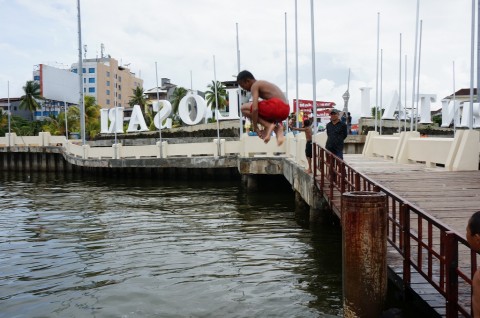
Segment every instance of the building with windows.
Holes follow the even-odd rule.
[[[103,108],[121,107],[128,108],[130,98],[133,94],[133,90],[137,87],[143,87],[143,80],[138,77],[125,66],[120,66],[115,58],[108,57],[101,57],[103,58],[83,59],[83,72],[84,94],[95,97],[97,103]],[[78,73],[78,63],[74,63],[71,68],[71,72]]]
[[[157,95],[159,100],[170,100],[173,93],[177,87],[177,85],[171,83],[170,79],[166,78],[161,78],[161,86],[152,88],[144,92],[147,98],[147,101],[156,101],[157,99]]]
[[[9,98],[0,98],[0,112],[2,112],[7,115],[8,115],[9,105],[10,102],[10,111],[12,116],[16,116],[21,117],[27,120],[31,120],[32,115],[30,111],[22,109],[20,109],[21,98],[19,97],[13,97]]]

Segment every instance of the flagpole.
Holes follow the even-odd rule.
[[[453,98],[454,112],[453,121],[454,135],[455,137],[456,131],[456,118],[457,114],[456,101],[455,76],[455,61],[453,61]]]
[[[416,80],[417,55],[418,49],[418,39],[419,17],[419,0],[417,0],[416,19],[415,43],[414,60],[413,82],[412,95],[411,117],[410,120],[410,131],[413,131],[413,126],[415,102]]]
[[[317,130],[317,115],[316,94],[316,76],[315,55],[315,41],[314,24],[315,26],[314,19],[314,7],[313,0],[310,1],[311,7],[311,34],[312,56],[312,74],[313,96],[312,94],[313,102],[313,127],[315,133]]]
[[[404,100],[404,130],[406,133],[407,129],[407,90],[407,75],[408,71],[407,64],[407,56],[405,53],[405,74],[404,78],[405,84],[404,86],[405,90],[404,95],[405,93]]]
[[[478,0],[477,7],[477,88],[477,103],[480,103],[480,54],[480,0]]]
[[[399,52],[399,91],[398,110],[398,133],[402,132],[401,131],[401,123],[400,116],[402,105],[402,33],[400,33]]]
[[[160,158],[163,158],[163,154],[162,137],[162,120],[160,116],[158,116],[159,118],[159,133],[160,151]],[[155,62],[156,79],[156,83],[157,89],[156,87],[157,102],[160,103],[159,99],[159,92],[158,73],[157,62]],[[160,113],[161,108],[159,103],[159,107],[158,112]],[[192,79],[191,81],[191,88],[192,86]]]
[[[81,19],[80,0],[77,0],[78,20],[78,44],[79,60],[78,64],[79,82],[80,98],[79,102],[80,116],[80,122],[81,134],[82,144],[84,145],[86,144],[85,133],[85,114],[84,103],[83,80],[83,70],[82,49],[81,26]]]
[[[475,0],[472,0],[472,11],[471,32],[471,56],[470,77],[470,94],[469,121],[468,126],[469,124],[469,129],[472,130],[473,128],[473,97],[474,75],[474,55],[475,43],[474,45],[475,39]]]
[[[374,122],[375,132],[377,132],[377,126],[378,106],[379,86],[379,44],[380,24],[380,14],[381,13],[377,12],[377,49],[376,70],[376,99],[375,103]]]
[[[420,97],[419,96],[420,78],[421,58],[422,38],[423,20],[420,20],[420,30],[419,37],[420,35],[419,42],[418,61],[417,83],[417,94],[416,99],[415,118],[415,129],[417,132],[418,128],[418,115],[419,101]]]
[[[10,148],[11,144],[10,142],[11,138],[11,108],[10,103],[9,86],[9,81],[7,81],[7,96],[8,114],[8,131],[9,135],[8,140],[8,145]]]
[[[380,107],[379,130],[380,135],[382,135],[382,121],[383,97],[383,49],[381,49],[380,58],[380,106],[379,104]]]
[[[214,82],[215,102],[215,117],[217,124],[217,154],[220,158],[221,153],[220,146],[220,137],[219,128],[220,130],[219,123],[219,117],[218,100],[217,83],[216,74],[216,70],[215,55],[213,55],[214,76]]]
[[[298,59],[298,23],[297,4],[297,0],[295,0],[295,58],[296,78],[296,118],[295,123],[296,121],[296,127],[299,128],[299,124],[300,124],[298,120],[299,112],[299,105],[298,101],[299,97],[299,84]]]
[[[240,116],[239,117],[240,128],[239,132],[240,134],[240,138],[243,134],[243,118],[241,110],[242,102],[241,95],[241,91],[239,88],[238,93],[238,108]],[[237,56],[237,74],[240,73],[240,57],[239,40],[238,23],[236,23],[236,36]]]
[[[284,13],[285,19],[285,65],[286,87],[286,91],[285,95],[287,102],[289,101],[288,94],[288,53],[287,49],[288,45],[288,41],[287,24],[287,14],[286,12]]]

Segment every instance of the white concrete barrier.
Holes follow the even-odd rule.
[[[440,165],[451,171],[462,171],[478,170],[479,165],[480,147],[480,132],[472,130],[458,130],[454,138],[433,138],[435,137],[419,138],[419,132],[403,132],[398,136],[379,136],[377,132],[369,132],[364,148],[363,155],[368,157],[377,156],[382,156],[386,158],[391,158],[398,163],[414,163],[419,162],[424,163],[429,167]]]

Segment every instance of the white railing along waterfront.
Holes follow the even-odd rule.
[[[362,155],[369,157],[380,156],[385,158],[389,158],[398,163],[425,163],[428,167],[443,166],[450,171],[460,171],[479,170],[480,146],[480,132],[472,130],[458,130],[454,138],[438,138],[432,137],[424,138],[417,132],[403,132],[398,135],[390,136],[381,136],[376,132],[369,132],[365,144]]]
[[[285,142],[279,147],[274,136],[267,145],[259,137],[243,134],[240,140],[234,140],[214,139],[210,142],[186,143],[168,143],[167,141],[159,142],[153,145],[143,145],[125,146],[121,144],[115,144],[110,147],[93,147],[89,145],[80,145],[78,140],[68,140],[63,136],[52,136],[46,132],[42,132],[37,136],[18,136],[14,133],[0,138],[0,147],[57,146],[62,146],[67,154],[81,159],[131,159],[154,158],[196,157],[211,156],[221,156],[238,155],[244,157],[261,157],[280,156],[292,158],[298,164],[307,167],[307,161],[305,155],[305,149],[306,141],[304,132],[294,136],[292,132],[285,135]],[[317,143],[324,145],[327,136],[314,136]]]
[[[0,147],[17,146],[62,146],[67,154],[81,159],[124,159],[163,158],[237,155],[242,157],[281,156],[290,158],[300,165],[307,167],[307,161],[305,155],[305,147],[306,141],[304,132],[298,134],[288,133],[285,137],[285,141],[281,146],[277,146],[275,136],[267,145],[258,137],[245,134],[238,140],[213,139],[209,142],[187,143],[169,143],[165,141],[151,145],[125,146],[121,144],[117,144],[110,147],[93,147],[89,145],[79,145],[77,140],[68,140],[63,136],[52,136],[46,132],[42,132],[37,136],[18,136],[13,133],[0,138]],[[449,171],[472,170],[478,170],[480,153],[480,132],[471,130],[459,130],[453,138],[421,138],[418,132],[405,132],[392,136],[381,136],[375,132],[369,132],[363,151],[363,156],[379,156],[391,159],[398,163],[423,163],[429,166],[443,166]],[[314,134],[314,142],[324,147],[326,142],[326,133]]]

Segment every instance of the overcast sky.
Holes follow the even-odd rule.
[[[143,79],[145,90],[155,87],[155,62],[158,62],[158,77],[170,78],[172,83],[185,87],[203,91],[214,78],[213,56],[215,56],[217,81],[232,80],[237,73],[236,23],[238,23],[240,54],[240,68],[250,70],[256,78],[274,82],[287,92],[290,101],[296,97],[295,40],[295,0],[136,0],[81,0],[82,44],[87,45],[87,58],[99,57],[101,42],[105,47],[105,51]],[[402,92],[405,88],[405,55],[407,55],[407,103],[412,103],[416,0],[315,0],[314,6],[316,83],[316,100],[334,101],[339,109],[343,108],[342,94],[347,90],[348,70],[351,69],[350,92],[350,109],[354,116],[360,113],[360,87],[371,86],[371,105],[376,101],[377,25],[377,13],[380,13],[380,47],[383,51],[382,89],[378,91],[378,100],[389,105],[394,91],[399,89],[400,32],[403,38],[402,53]],[[78,61],[77,0],[0,0],[0,97],[7,97],[7,81],[10,81],[10,97],[20,97],[26,80],[31,80],[33,67],[40,63],[66,68]],[[423,21],[420,74],[420,93],[437,94],[437,101],[432,108],[440,108],[440,100],[453,92],[453,61],[455,61],[455,89],[470,87],[471,0],[420,0],[420,17]],[[312,62],[311,5],[309,0],[298,0],[298,39],[299,99],[313,99]],[[285,55],[285,12],[287,23],[288,91],[286,80]]]

